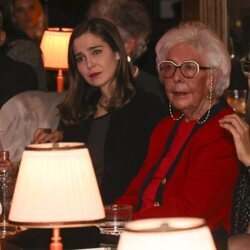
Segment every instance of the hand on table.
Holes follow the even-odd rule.
[[[229,131],[232,135],[234,140],[237,155],[240,161],[244,163],[244,165],[249,166],[250,166],[250,138],[249,125],[245,122],[236,114],[229,114],[231,115],[227,115],[219,121],[220,126],[224,128]]]
[[[53,131],[49,129],[38,128],[35,132],[31,143],[36,144],[52,142],[52,143],[55,142],[62,141],[63,137],[63,132],[58,130],[53,130]]]

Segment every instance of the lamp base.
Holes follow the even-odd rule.
[[[4,223],[0,223],[0,238],[2,239],[9,235],[12,235],[16,233],[17,232],[17,228],[14,226],[6,222]]]
[[[63,245],[61,241],[60,230],[59,228],[53,228],[52,230],[52,234],[51,241],[52,241],[50,245],[50,250],[63,250]]]
[[[64,78],[62,69],[60,69],[58,70],[57,79],[57,92],[58,92],[60,93],[64,91]]]

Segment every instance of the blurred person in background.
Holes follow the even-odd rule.
[[[92,0],[87,13],[87,18],[97,17],[106,19],[114,23],[117,27],[121,35],[127,55],[128,60],[130,64],[133,75],[135,79],[136,86],[145,90],[150,91],[158,95],[164,104],[166,104],[167,100],[162,86],[158,79],[154,76],[142,70],[136,65],[135,66],[135,61],[142,56],[147,49],[147,45],[149,41],[152,29],[152,25],[151,18],[146,8],[142,2],[137,0]]]
[[[33,41],[39,45],[44,31],[46,27],[46,17],[42,6],[39,0],[12,0],[13,4],[13,20],[22,31]]]
[[[38,89],[38,82],[36,74],[34,70],[31,66],[21,62],[17,62],[11,59],[6,53],[6,48],[7,46],[6,41],[8,40],[6,30],[5,32],[6,24],[6,20],[7,16],[5,7],[0,4],[0,108],[12,97],[22,92],[29,90],[34,90]]]
[[[40,47],[36,44],[21,30],[17,26],[13,21],[12,13],[13,9],[12,0],[0,0],[0,4],[5,7],[6,17],[5,23],[6,41],[5,47],[7,55],[15,61],[22,62],[32,66],[36,73],[39,85],[39,90],[47,91],[47,82],[46,75],[43,63],[42,54]]]

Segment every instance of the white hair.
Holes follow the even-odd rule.
[[[165,60],[169,50],[174,46],[178,44],[183,43],[190,44],[194,48],[207,64],[206,66],[210,66],[215,68],[217,72],[217,81],[215,87],[214,92],[217,97],[222,95],[225,89],[228,88],[230,82],[231,62],[229,54],[225,46],[218,36],[217,34],[203,24],[195,21],[191,22],[182,23],[177,27],[170,30],[165,33],[158,42],[156,46],[156,51],[157,59],[156,57],[157,66],[160,61]]]

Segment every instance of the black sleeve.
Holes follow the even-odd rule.
[[[1,79],[1,84],[0,107],[12,97],[22,92],[24,92],[30,90],[38,90],[38,80],[35,72],[32,67],[26,64],[18,62],[13,61],[12,65],[10,65],[2,78]]]

